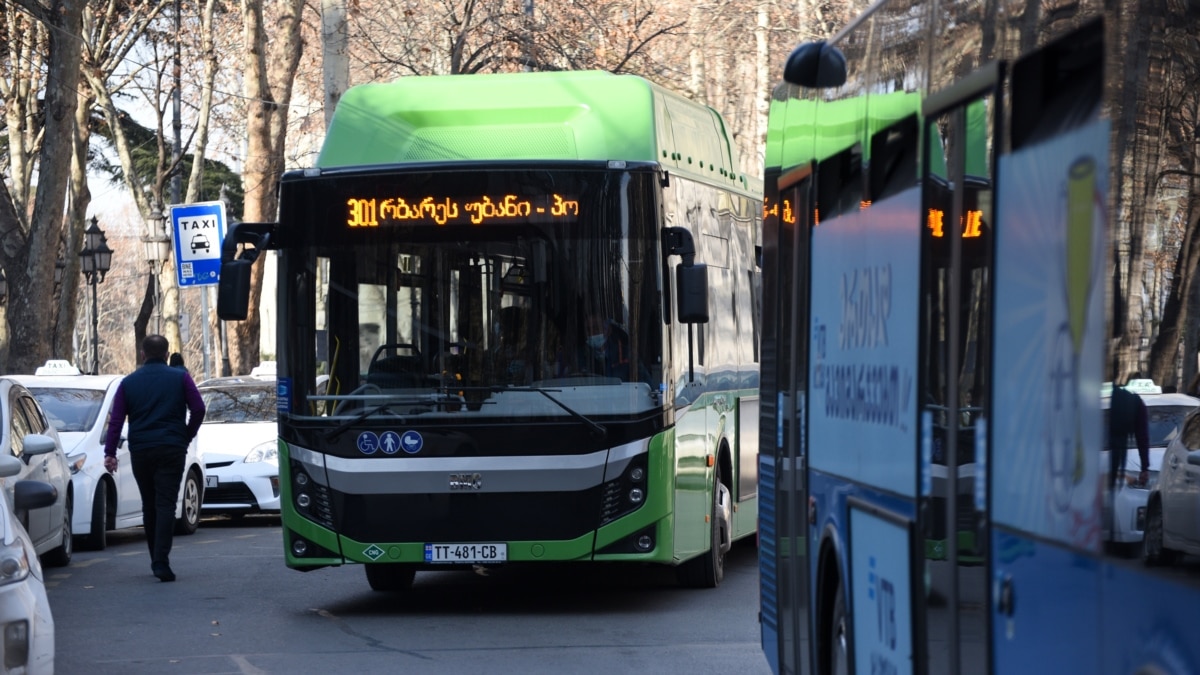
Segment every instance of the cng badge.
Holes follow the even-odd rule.
[[[385,551],[376,545],[373,544],[362,551],[364,555],[374,561],[376,561],[385,554]]]
[[[453,491],[458,490],[480,490],[482,487],[482,478],[480,473],[453,473],[449,475],[449,489]]]

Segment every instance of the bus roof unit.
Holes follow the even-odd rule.
[[[456,161],[552,160],[575,161],[654,161],[673,171],[748,188],[750,179],[740,173],[735,149],[720,114],[639,77],[596,71],[550,73],[510,73],[400,78],[392,83],[359,85],[346,91],[339,102],[317,163],[318,168]]]

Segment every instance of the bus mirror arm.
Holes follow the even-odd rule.
[[[683,261],[676,269],[676,301],[679,313],[679,321],[686,324],[697,323],[707,323],[709,319],[707,269],[706,265],[695,262],[695,245],[691,232],[681,227],[667,227],[662,230],[662,252],[664,259],[672,255],[679,255]]]
[[[661,235],[664,258],[674,255],[680,255],[685,266],[694,265],[695,251],[694,241],[690,231],[681,227],[665,227]]]
[[[269,247],[271,234],[275,227],[276,223],[238,223],[231,226],[229,231],[222,243],[220,274],[218,282],[217,316],[222,320],[242,321],[248,315],[249,297],[252,282],[251,275],[252,266],[263,250]],[[242,246],[240,254],[237,249]]]

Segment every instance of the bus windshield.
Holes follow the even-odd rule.
[[[623,171],[542,171],[390,172],[283,182],[281,220],[289,225],[277,235],[288,293],[304,293],[312,302],[297,303],[284,343],[292,346],[284,366],[294,382],[312,382],[321,374],[331,375],[324,394],[295,392],[310,405],[291,404],[291,412],[356,420],[392,415],[448,416],[452,418],[642,416],[661,407],[662,315],[655,203],[651,191],[654,174]]]

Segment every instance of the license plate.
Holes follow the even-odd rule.
[[[490,563],[507,561],[507,545],[503,543],[437,543],[425,545],[425,561],[429,563]]]
[[[213,475],[205,475],[205,488],[215,488],[219,487],[219,476]]]

